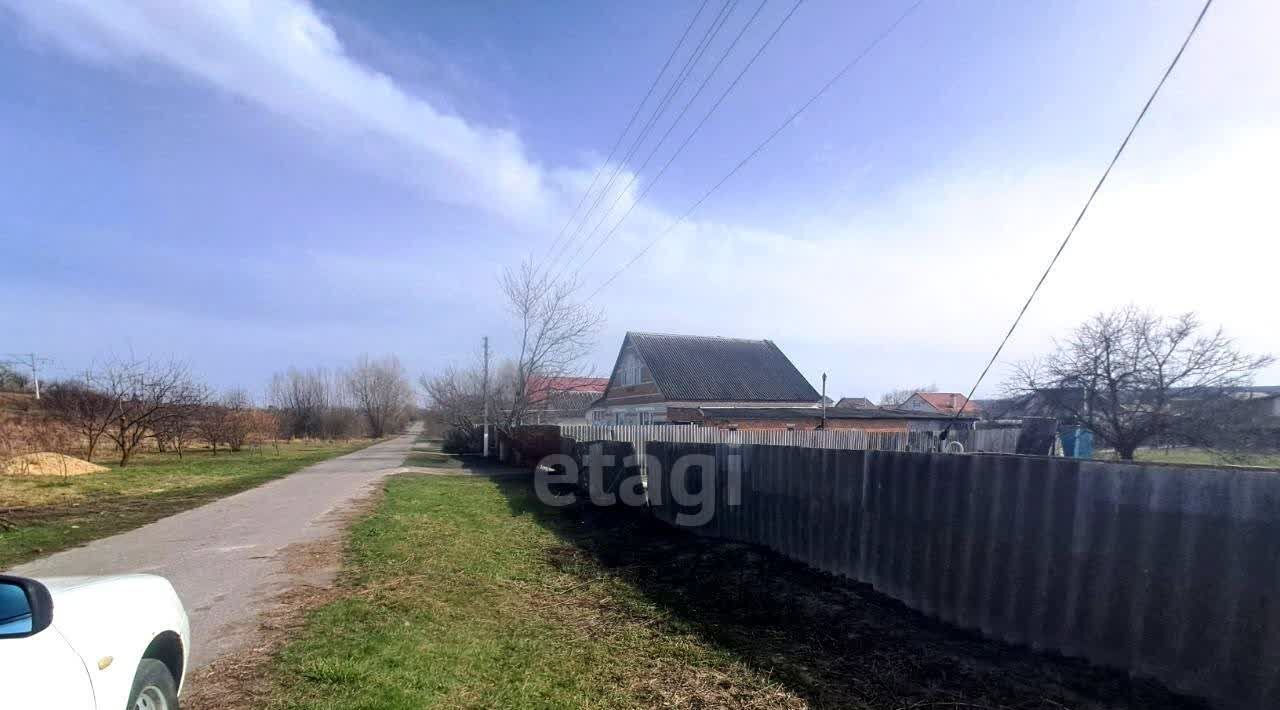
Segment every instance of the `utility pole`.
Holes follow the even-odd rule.
[[[40,358],[34,353],[19,353],[17,354],[8,354],[8,357],[14,358],[18,358],[17,363],[28,366],[31,370],[34,385],[35,399],[40,400],[40,385],[38,371],[38,366],[40,362],[46,362],[47,358]]]
[[[483,415],[483,456],[487,459],[489,455],[489,398],[488,391],[489,369],[489,340],[487,336],[483,336],[483,368],[482,383]]]
[[[822,397],[821,401],[822,405],[822,428],[825,432],[827,428],[827,402],[826,391],[827,373],[822,373]]]

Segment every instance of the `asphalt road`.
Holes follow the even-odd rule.
[[[308,569],[305,565],[289,565],[283,550],[292,545],[318,542],[341,534],[343,512],[372,491],[377,482],[400,466],[415,439],[412,433],[304,469],[258,487],[155,522],[145,526],[16,567],[11,573],[34,577],[143,573],[157,574],[169,578],[187,608],[192,628],[192,671],[223,655],[252,645],[261,614],[270,609],[274,597],[299,585],[329,582],[336,569]]]

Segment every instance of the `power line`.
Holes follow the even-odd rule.
[[[609,207],[570,257],[565,267],[569,268],[571,263],[582,253],[582,249],[592,240],[622,198],[636,181],[700,95],[764,8],[767,0],[764,0],[743,26],[695,91],[686,103],[676,118],[649,152],[642,164],[633,172],[630,180],[616,195]],[[660,174],[649,182],[657,181]]]
[[[1124,151],[1132,137],[1194,36],[1214,0],[1207,0],[1175,55],[1147,100],[1104,171],[1045,269],[1008,330],[966,397],[966,403],[971,400],[977,389],[997,359],[1014,332],[1083,219],[1090,206]],[[954,415],[943,432],[944,438],[963,411],[963,405]]]
[[[568,249],[587,223],[590,216],[610,192],[622,170],[642,144],[676,95],[686,82],[694,67],[700,60],[735,8],[738,0],[726,0],[723,4],[671,83],[659,100],[652,113],[631,144],[626,154],[615,164],[613,172],[588,209],[584,212],[578,225],[560,247],[559,251],[550,258],[549,263],[558,260]]]
[[[590,184],[582,196],[547,252],[549,256],[553,252],[588,197],[594,189],[606,166],[615,154],[638,117],[641,111],[656,88],[701,15],[711,0],[704,0],[687,26],[636,108],[605,159],[597,169]]]
[[[802,4],[803,0],[798,0],[795,4],[769,36],[753,55],[709,109],[659,170],[648,182],[645,187],[611,229],[604,235],[596,246],[578,268],[585,267],[613,235],[636,207],[665,173],[671,165],[679,156],[732,91],[755,62],[763,53]],[[619,201],[622,195],[638,177],[639,170],[628,185],[617,197],[606,214],[597,225],[597,229],[602,225]],[[764,7],[764,3],[762,3],[756,14]],[[584,244],[589,241],[590,237],[582,243]],[[591,236],[594,236],[594,229]],[[746,26],[742,31],[745,32]],[[646,158],[646,166],[648,161]]]
[[[926,0],[917,0],[857,55],[832,76],[821,88],[792,113],[727,173],[686,210],[665,230],[649,242],[626,263],[592,291],[586,300],[589,300],[606,287],[649,251],[655,245],[682,223],[715,192],[737,173],[757,155],[797,118],[828,91],[881,43],[896,30],[898,26],[919,8]]]

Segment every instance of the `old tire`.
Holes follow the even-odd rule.
[[[130,697],[125,710],[178,710],[178,703],[176,683],[167,666],[158,660],[146,658],[140,661],[133,682]]]

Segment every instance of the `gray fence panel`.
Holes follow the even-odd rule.
[[[838,450],[756,444],[685,444],[648,442],[665,472],[685,453],[714,453],[717,462],[716,515],[700,532],[760,544],[822,569],[863,581],[915,608],[1000,639],[1061,652],[1159,678],[1172,687],[1233,707],[1280,708],[1280,474],[1261,471],[1125,464],[998,455],[958,456],[878,450]],[[679,511],[670,495],[671,477],[650,471],[653,514],[669,523]],[[740,506],[731,506],[727,475],[733,456],[738,456]]]

